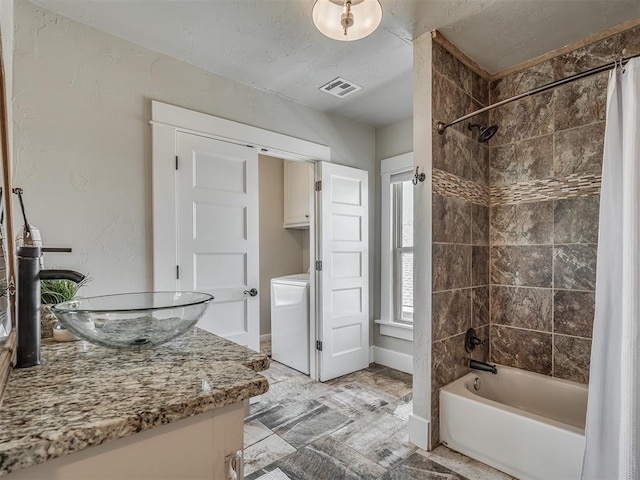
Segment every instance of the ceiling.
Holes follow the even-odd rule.
[[[384,13],[381,27],[367,38],[353,42],[340,42],[326,38],[315,29],[311,21],[312,0],[31,0],[36,4],[80,22],[223,76],[325,112],[331,112],[374,127],[380,127],[408,117],[412,112],[412,39],[436,28],[490,74],[561,47],[620,23],[640,16],[640,0],[380,0]],[[338,99],[317,89],[338,75],[364,88],[346,99]]]

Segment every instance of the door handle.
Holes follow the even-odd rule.
[[[243,291],[244,295],[249,295],[252,297],[254,297],[258,295],[258,290],[255,288],[253,288],[249,290],[245,290],[244,293]]]

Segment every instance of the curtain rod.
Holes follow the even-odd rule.
[[[619,65],[623,65],[632,59],[640,56],[640,53],[632,56],[620,59],[598,67],[561,79],[526,92],[509,98],[480,109],[457,119],[447,124],[440,122],[437,123],[437,132],[442,135],[447,128],[477,115],[517,100],[540,93],[544,92],[562,85],[609,70]]]

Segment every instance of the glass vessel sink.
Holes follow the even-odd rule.
[[[51,310],[63,326],[80,338],[104,347],[122,349],[137,349],[150,348],[167,342],[185,333],[193,327],[202,316],[213,296],[204,293],[190,292],[143,292],[91,297],[76,299],[55,305]]]

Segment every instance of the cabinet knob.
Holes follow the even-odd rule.
[[[304,216],[307,218],[309,218],[309,215],[307,214]]]

